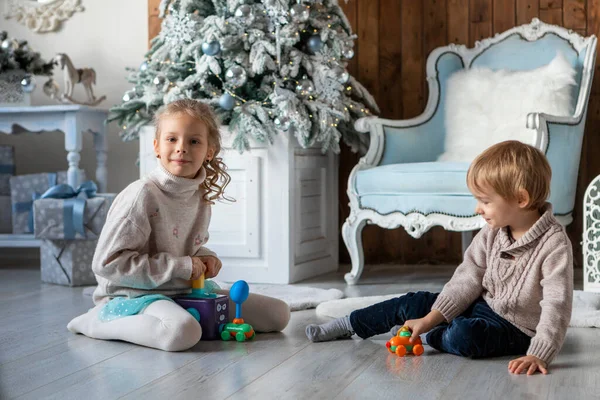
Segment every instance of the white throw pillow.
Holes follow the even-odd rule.
[[[526,129],[526,115],[532,112],[542,112],[559,116],[573,115],[572,96],[572,86],[576,83],[575,78],[576,72],[562,54],[558,54],[549,64],[533,70],[525,71],[492,70],[488,68],[474,68],[457,72],[448,79],[447,86],[445,121],[446,125],[445,152],[438,157],[438,161],[457,161],[470,162],[485,149],[496,143],[507,140],[517,140],[529,144],[534,144],[536,130]]]

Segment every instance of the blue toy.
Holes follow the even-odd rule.
[[[231,288],[229,294],[231,299],[236,305],[236,315],[232,323],[225,324],[221,329],[221,339],[227,341],[234,338],[239,342],[248,340],[252,340],[255,336],[255,332],[252,326],[244,322],[242,317],[241,304],[248,298],[249,292],[249,287],[246,281],[241,280],[234,283]]]

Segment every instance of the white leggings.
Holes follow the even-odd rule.
[[[178,305],[170,301],[160,300],[152,303],[139,314],[125,317],[106,322],[99,321],[98,313],[105,303],[100,304],[91,309],[87,313],[77,317],[70,321],[67,327],[72,333],[80,333],[92,338],[108,340],[121,340],[167,351],[179,351],[186,350],[194,346],[201,338],[202,330],[200,325],[191,314]],[[286,303],[278,299],[251,293],[242,306],[242,314],[245,321],[253,326],[256,332],[273,332],[283,330],[288,324],[290,317],[290,309]],[[235,305],[230,299],[229,306],[230,313],[235,312]],[[229,295],[228,291],[220,290],[216,292]]]

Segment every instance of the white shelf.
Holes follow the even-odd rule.
[[[0,248],[6,247],[10,247],[31,248],[40,247],[41,243],[41,240],[35,238],[33,234],[0,234]]]

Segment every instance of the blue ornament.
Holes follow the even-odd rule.
[[[28,93],[29,93],[33,92],[36,86],[36,82],[34,77],[31,75],[27,75],[20,81],[23,92]]]
[[[320,51],[323,45],[323,43],[320,36],[318,35],[313,35],[308,39],[307,43],[307,47],[312,53],[316,53]]]
[[[219,102],[220,107],[224,109],[225,110],[231,110],[234,108],[235,104],[235,98],[232,96],[227,92],[226,92],[220,97]]]
[[[140,66],[139,68],[141,72],[143,72],[147,70],[148,68],[148,64],[145,60]]]
[[[204,42],[202,45],[202,49],[203,53],[210,56],[214,56],[218,54],[219,53],[221,49],[220,44],[218,41],[213,41],[209,42]]]

